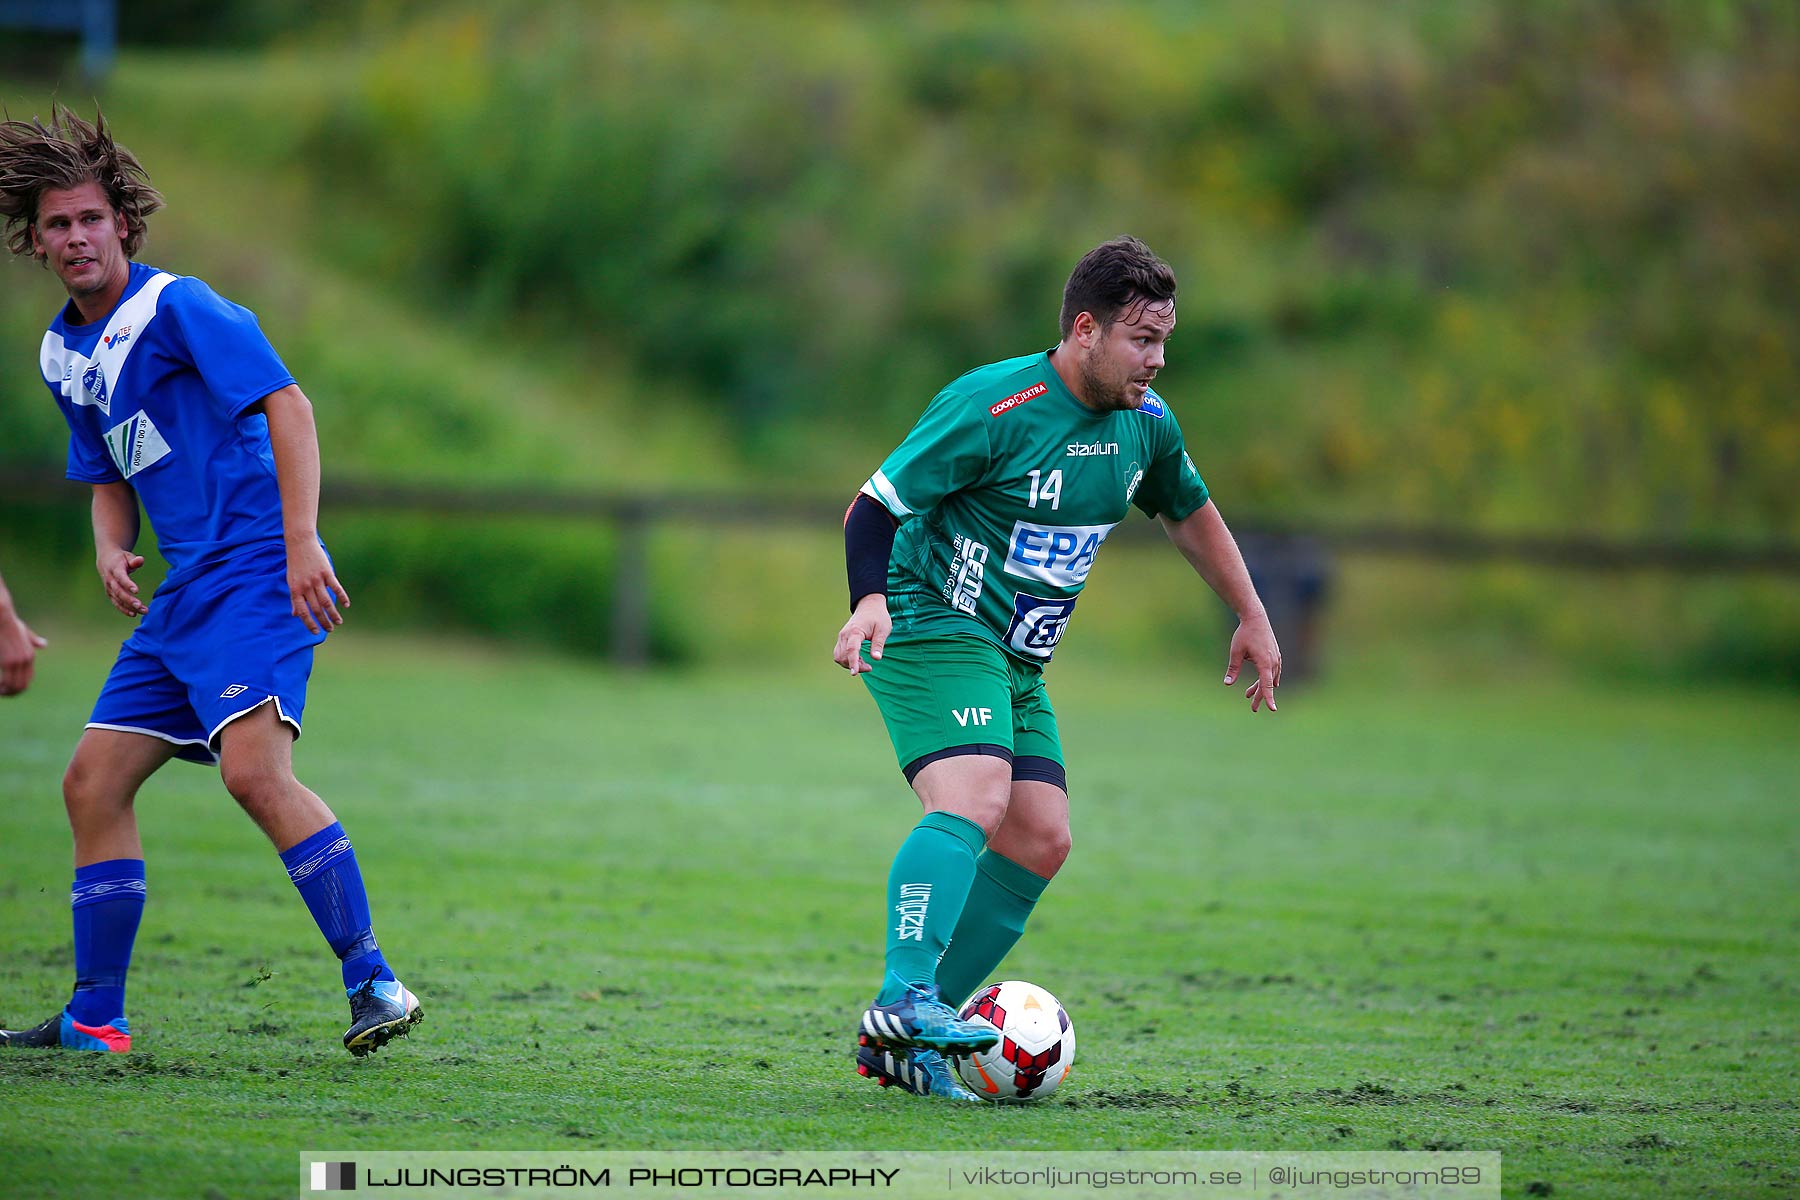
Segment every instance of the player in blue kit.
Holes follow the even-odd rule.
[[[133,805],[140,784],[173,757],[219,767],[226,788],[270,839],[340,963],[353,1020],[343,1042],[352,1055],[366,1055],[421,1019],[420,1003],[391,972],[373,934],[366,890],[349,840],[330,809],[292,774],[292,744],[299,734],[313,654],[350,604],[316,531],[320,460],[311,406],[248,311],[222,298],[203,282],[136,263],[148,216],[162,205],[139,163],[105,128],[58,107],[47,126],[33,120],[0,122],[0,205],[9,249],[54,271],[70,297],[43,337],[39,367],[70,428],[67,476],[91,484],[97,570],[110,603],[139,624],[123,645],[64,776],[63,791],[76,849],[72,902],[76,981],[65,1010],[27,1031],[0,1031],[0,1047],[50,1047],[123,1052],[132,1044],[124,1006],[125,978],[147,890],[144,858]],[[145,562],[135,551],[141,502],[170,570],[150,601],[130,578]]]

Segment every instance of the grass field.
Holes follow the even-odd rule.
[[[356,1062],[337,1045],[346,1014],[332,962],[274,856],[206,770],[173,763],[139,797],[152,888],[129,993],[136,1053],[0,1055],[0,1194],[8,1196],[290,1196],[297,1152],[310,1149],[894,1148],[1501,1149],[1508,1194],[1772,1196],[1800,1191],[1797,871],[1800,701],[1774,694],[1601,692],[1530,682],[1421,690],[1350,677],[1288,698],[1276,719],[1251,718],[1213,676],[1145,675],[1078,658],[1052,673],[1072,766],[1077,851],[1003,973],[1044,983],[1071,1008],[1082,1044],[1076,1073],[1053,1101],[1029,1109],[956,1110],[873,1088],[849,1072],[850,1022],[875,985],[886,863],[914,813],[867,698],[825,663],[783,677],[627,675],[499,650],[377,638],[351,630],[321,656],[298,758],[301,776],[336,806],[366,864],[381,942],[429,1013],[413,1039]],[[32,1023],[56,1009],[68,981],[68,846],[56,781],[111,652],[92,631],[58,635],[29,696],[0,704],[0,1021]]]

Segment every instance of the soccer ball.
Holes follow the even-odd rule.
[[[1066,1078],[1074,1062],[1076,1043],[1070,1018],[1055,997],[1040,987],[1020,980],[991,984],[974,993],[959,1014],[966,1020],[985,1019],[1001,1031],[1001,1040],[986,1050],[952,1059],[965,1084],[984,1098],[1000,1103],[1019,1103],[1041,1099],[1053,1093]]]

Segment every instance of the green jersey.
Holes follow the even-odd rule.
[[[1134,504],[1148,515],[1181,520],[1207,503],[1208,491],[1184,448],[1180,427],[1165,402],[1152,390],[1138,409],[1097,413],[1080,402],[1063,383],[1046,352],[983,366],[957,379],[937,395],[913,429],[862,488],[900,522],[888,568],[888,603],[897,634],[973,633],[993,642],[1020,659],[1043,663],[1054,653],[1102,543]]]

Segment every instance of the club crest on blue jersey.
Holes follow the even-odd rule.
[[[1076,602],[1075,598],[1059,599],[1045,598],[1019,593],[1015,595],[1014,612],[1005,637],[1006,645],[1023,656],[1046,660],[1050,659],[1065,630]]]
[[[1147,391],[1145,398],[1136,411],[1158,419],[1165,418],[1167,410],[1164,401],[1152,391]]]
[[[83,373],[81,383],[84,394],[89,397],[89,402],[100,407],[104,410],[108,408],[108,393],[105,376],[98,364],[92,364]]]

